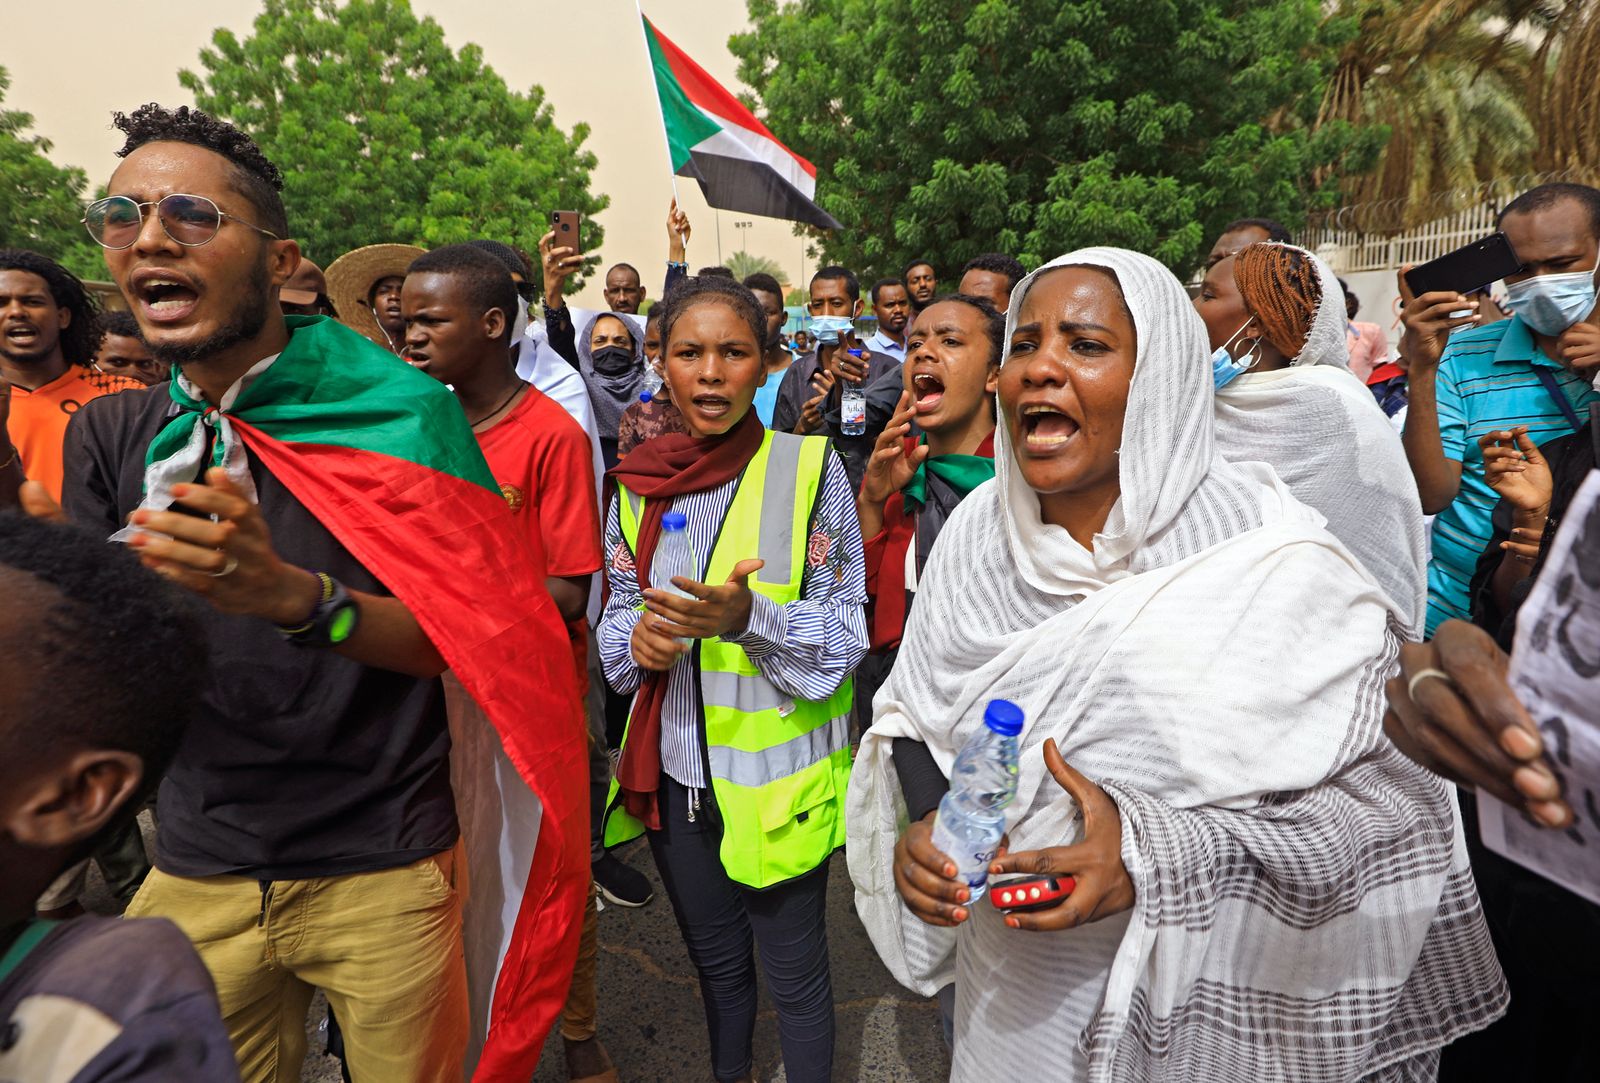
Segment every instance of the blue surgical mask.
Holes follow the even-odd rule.
[[[1538,276],[1507,286],[1506,306],[1539,334],[1555,336],[1586,318],[1595,307],[1597,298],[1595,275],[1600,266],[1586,271]]]
[[[1254,321],[1249,320],[1230,336],[1227,342],[1212,354],[1215,390],[1220,391],[1229,383],[1240,375],[1252,368],[1259,358],[1252,357],[1258,347],[1254,347],[1238,360],[1233,358],[1228,348]]]
[[[854,327],[853,318],[842,316],[815,316],[810,319],[810,328],[816,341],[821,344],[836,344],[839,340],[841,333],[849,331]]]

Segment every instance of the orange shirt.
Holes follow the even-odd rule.
[[[7,427],[11,442],[17,450],[25,476],[44,485],[56,501],[60,502],[64,475],[63,446],[66,429],[72,415],[85,403],[103,395],[144,387],[138,381],[125,377],[109,375],[78,365],[69,365],[67,371],[55,380],[32,391],[12,385],[10,415]]]

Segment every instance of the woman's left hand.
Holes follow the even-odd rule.
[[[760,559],[749,559],[738,562],[725,584],[713,586],[676,576],[671,582],[693,596],[688,598],[653,589],[642,592],[646,609],[661,618],[657,626],[662,632],[676,637],[707,639],[744,631],[748,625],[752,606],[752,596],[747,579],[765,565]]]
[[[1065,762],[1054,740],[1047,739],[1043,751],[1047,768],[1060,786],[1072,796],[1082,811],[1084,822],[1083,840],[1070,846],[1004,853],[991,864],[991,877],[1004,874],[1070,876],[1076,881],[1072,893],[1056,907],[1036,912],[1008,914],[1004,920],[1009,927],[1037,931],[1053,931],[1076,927],[1132,908],[1135,900],[1135,889],[1122,862],[1120,813],[1108,794]]]

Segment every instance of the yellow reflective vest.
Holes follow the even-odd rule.
[[[845,842],[844,802],[851,762],[849,745],[852,683],[848,677],[829,699],[818,701],[796,699],[772,684],[741,647],[718,638],[699,640],[678,664],[695,666],[704,718],[703,753],[723,829],[720,857],[731,880],[756,888],[772,886],[812,871]],[[779,605],[799,599],[806,562],[811,517],[819,496],[828,452],[828,440],[769,431],[741,477],[710,554],[704,582],[725,583],[739,561],[757,556],[766,563],[749,581],[749,588]],[[644,826],[621,807],[618,784],[613,779],[605,813],[605,843],[608,847],[638,836]],[[619,517],[623,539],[635,553],[645,500],[619,486]]]

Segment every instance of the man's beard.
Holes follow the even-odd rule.
[[[42,333],[35,342],[39,344],[21,351],[6,346],[4,336],[0,336],[0,356],[7,361],[20,366],[32,364],[47,360],[54,354],[59,344],[59,339],[44,346]]]
[[[276,307],[269,292],[269,272],[264,262],[257,266],[245,288],[241,301],[224,324],[208,337],[198,342],[171,345],[148,343],[152,357],[170,366],[202,362],[256,336],[263,328],[269,316]]]

